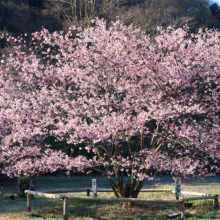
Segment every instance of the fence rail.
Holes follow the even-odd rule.
[[[111,201],[118,202],[131,202],[148,203],[179,203],[179,201],[177,200],[168,200],[156,199],[152,200],[146,199],[130,198],[124,198],[108,197],[94,197],[78,196],[71,196],[67,195],[68,199],[76,200],[80,200],[95,201],[106,201],[113,202]]]
[[[198,197],[184,198],[180,199],[183,201],[190,201],[195,200],[208,199],[214,199],[218,197],[219,196],[214,195],[216,196],[206,196]]]

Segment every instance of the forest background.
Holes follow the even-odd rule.
[[[140,27],[147,33],[151,33],[159,26],[168,27],[166,26],[182,27],[187,24],[191,29],[192,31],[196,31],[199,27],[218,28],[220,27],[220,10],[218,4],[207,0],[0,0],[0,28],[1,32],[9,32],[15,35],[20,35],[20,33],[27,33],[29,34],[42,29],[42,26],[52,32],[62,30],[66,31],[71,24],[82,27],[89,27],[91,24],[91,20],[95,17],[103,18],[109,22],[116,19],[116,16],[119,16],[121,21],[127,25],[132,23],[136,26]],[[4,42],[0,43],[3,47]]]

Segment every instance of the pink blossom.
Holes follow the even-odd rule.
[[[207,30],[191,36],[186,30],[170,28],[164,30],[159,26],[157,37],[153,40],[138,29],[125,26],[118,19],[110,28],[106,28],[106,21],[96,18],[94,27],[83,30],[79,28],[77,38],[73,39],[70,34],[77,29],[73,25],[68,33],[56,32],[52,34],[46,29],[32,35],[36,43],[28,52],[19,41],[10,56],[6,54],[0,69],[0,154],[1,172],[10,176],[28,175],[47,172],[56,172],[59,168],[69,172],[75,171],[80,172],[95,170],[109,178],[113,175],[124,174],[124,170],[134,180],[152,179],[152,175],[146,175],[145,170],[156,170],[160,172],[166,172],[173,176],[182,176],[186,177],[197,173],[201,177],[211,175],[219,171],[220,147],[219,139],[220,123],[218,115],[220,104],[219,97],[220,73],[220,44],[219,40],[220,32],[216,30]],[[66,142],[65,147],[60,143],[61,148],[56,150],[50,145],[44,145],[46,138],[51,136],[59,143]],[[83,146],[91,157],[87,158],[83,153]],[[79,147],[79,155],[73,154],[75,147]],[[11,42],[17,41],[8,35],[7,40]],[[37,45],[41,48],[42,54],[37,54]],[[213,165],[206,169],[211,160]]]

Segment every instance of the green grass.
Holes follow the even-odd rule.
[[[69,213],[69,219],[86,220],[104,219],[108,220],[112,219],[143,220],[147,219],[151,220],[156,219],[158,220],[167,219],[165,215],[173,212],[180,213],[178,205],[156,204],[137,204],[133,207],[125,208],[119,204],[114,202],[102,202],[80,201],[70,200],[68,209]],[[18,188],[14,183],[3,186],[4,190],[0,194],[0,220],[14,220],[12,219],[23,220],[32,219],[36,220],[45,219],[58,220],[62,219],[62,201],[37,197],[36,196],[32,202],[32,213],[26,213],[26,198],[20,198],[18,195]],[[108,182],[104,177],[98,176],[92,176],[73,176],[69,178],[65,176],[42,176],[36,177],[35,184],[36,190],[62,189],[87,187],[91,187],[91,183],[93,178],[97,179],[98,188],[109,188]],[[193,202],[193,207],[186,210],[186,219],[220,219],[220,211],[214,208],[211,200],[198,200]],[[207,193],[220,194],[220,177],[212,178],[206,178],[204,181],[197,179],[182,180],[182,191],[202,192]],[[155,186],[155,182],[149,181],[145,182],[144,188],[174,189],[174,181],[169,177],[161,177],[160,186]],[[155,192],[153,193],[140,193],[138,198],[157,199],[175,199],[174,194],[166,192]],[[97,195],[107,197],[114,196],[113,193],[100,193]],[[86,195],[86,191],[82,193],[72,193],[72,195]],[[13,193],[15,196],[15,200],[10,200],[9,197]],[[31,214],[36,214],[42,217],[40,218],[31,216]],[[181,219],[180,217],[175,219]]]

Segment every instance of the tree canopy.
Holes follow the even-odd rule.
[[[191,34],[187,29],[157,28],[157,37],[152,38],[133,26],[125,26],[118,20],[107,29],[105,20],[97,18],[93,20],[93,26],[83,30],[74,26],[70,27],[68,33],[58,32],[51,33],[45,29],[32,35],[33,44],[31,49],[24,43],[26,35],[16,38],[9,36],[1,36],[11,42],[17,44],[9,56],[3,54],[1,60],[0,79],[0,161],[3,165],[1,172],[10,176],[31,175],[38,173],[53,172],[59,169],[64,169],[68,173],[73,171],[84,172],[97,171],[107,177],[116,195],[124,197],[137,197],[145,178],[151,178],[151,171],[166,172],[174,176],[183,176],[196,175],[201,177],[215,174],[219,169],[218,163],[220,158],[219,143],[220,67],[220,44],[219,40],[220,34],[217,30],[200,30],[197,35]],[[58,141],[65,141],[73,146],[69,155],[66,151],[58,150],[45,143],[45,139],[52,136]],[[83,147],[88,153],[92,151],[93,157],[88,157],[80,153]],[[131,177],[127,184],[123,185],[123,177],[126,173]],[[79,156],[73,156],[74,148],[80,145]],[[117,177],[116,184],[111,178],[112,174]]]

